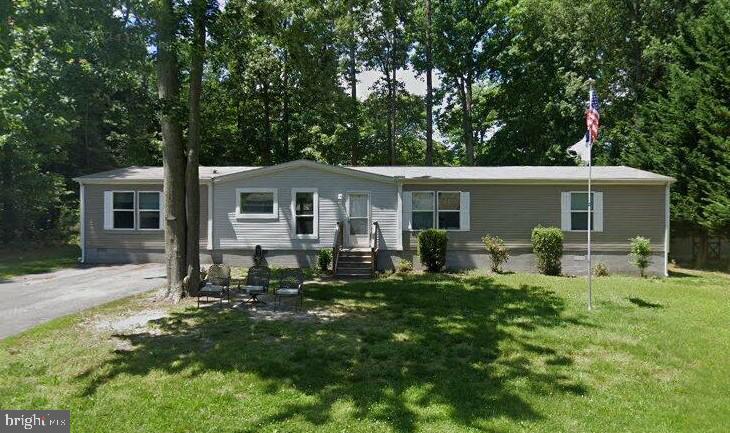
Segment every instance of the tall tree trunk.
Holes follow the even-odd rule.
[[[289,148],[290,120],[289,91],[289,74],[288,55],[288,51],[284,50],[283,69],[283,78],[282,101],[282,135],[283,133],[282,142],[282,157],[283,161],[288,161],[290,149]]]
[[[186,251],[185,158],[181,127],[176,116],[176,108],[179,103],[178,63],[174,45],[177,26],[172,0],[158,0],[158,45],[157,50],[158,60],[158,94],[162,106],[160,117],[163,145],[164,186],[165,206],[165,249],[167,265],[167,279],[168,283],[166,295],[176,301],[183,295],[183,280],[186,273]]]
[[[261,148],[262,164],[267,166],[272,164],[272,153],[273,145],[272,128],[271,113],[269,89],[269,84],[266,77],[263,77],[262,84],[262,99],[264,111],[264,130],[265,136]]]
[[[14,155],[14,142],[15,138],[11,136],[2,147],[3,155],[0,161],[0,193],[0,231],[0,240],[6,245],[13,241],[15,237],[15,233],[18,226],[15,210],[16,206],[13,202],[13,197],[16,192],[13,187],[14,183],[13,165],[15,160]],[[4,132],[5,125],[0,123],[0,133]],[[0,118],[0,122],[4,123],[4,119]]]
[[[390,69],[387,65],[385,68],[385,77],[387,90],[388,108],[388,113],[386,117],[386,127],[387,125],[386,135],[388,150],[388,162],[390,165],[394,165],[394,146],[392,112],[392,81],[391,76]]]
[[[193,20],[193,32],[189,92],[189,123],[187,147],[186,189],[187,257],[188,294],[194,295],[198,293],[200,280],[200,256],[199,245],[200,233],[200,191],[199,168],[200,132],[200,107],[206,31],[206,0],[193,0],[192,6]]]
[[[392,31],[392,40],[390,56],[391,77],[390,81],[389,110],[388,111],[390,133],[389,134],[389,161],[390,165],[396,165],[396,112],[397,90],[397,44],[398,40],[397,31],[397,25],[396,23]]]
[[[396,125],[396,113],[397,91],[397,79],[396,75],[397,71],[397,67],[394,60],[392,71],[391,85],[392,89],[389,107],[390,126],[391,130],[390,137],[390,165],[396,165],[396,140],[397,142],[396,133],[397,130]]]
[[[433,95],[432,74],[433,70],[431,33],[432,21],[431,0],[425,0],[426,28],[426,99],[425,97],[427,126],[426,137],[426,144],[425,165],[429,166],[433,165],[433,116],[432,112],[433,106]]]
[[[472,116],[472,79],[468,75],[457,80],[460,99],[462,107],[462,125],[464,144],[464,148],[466,160],[466,165],[470,166],[474,166],[474,150],[473,139]]]
[[[355,22],[353,6],[354,0],[349,0],[348,6],[351,23],[349,48],[349,62],[348,67],[351,96],[351,141],[351,165],[356,166],[358,161],[359,135],[359,107],[357,97],[356,57],[357,43],[354,24]]]

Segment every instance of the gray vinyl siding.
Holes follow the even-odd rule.
[[[405,184],[403,191],[452,191],[457,190],[470,192],[470,231],[449,231],[449,250],[485,251],[481,239],[487,233],[499,236],[512,248],[530,248],[531,229],[539,225],[561,227],[561,191],[583,191],[586,184],[566,185],[510,185],[482,184],[458,185],[454,184],[426,185]],[[595,232],[592,237],[593,245],[596,252],[624,252],[628,250],[629,238],[640,235],[650,238],[655,251],[664,251],[665,221],[665,185],[595,185],[594,190],[603,193],[603,232]],[[565,251],[585,249],[586,232],[565,232]],[[414,250],[417,246],[417,232],[404,231],[404,250]]]
[[[162,191],[162,184],[157,185],[145,184],[85,184],[85,243],[87,249],[117,249],[140,250],[164,250],[164,230],[104,230],[104,191]],[[207,245],[208,194],[207,185],[200,185],[200,243],[201,249],[205,249]]]
[[[299,167],[259,176],[250,176],[214,182],[214,249],[251,249],[260,244],[265,250],[311,250],[332,247],[337,222],[345,219],[345,198],[348,191],[370,193],[371,218],[372,222],[377,221],[382,231],[381,244],[383,248],[396,249],[398,242],[398,196],[395,182],[383,182],[350,175],[346,175],[305,167]],[[297,239],[294,235],[291,207],[291,188],[317,188],[319,198],[318,239]],[[238,219],[236,215],[236,188],[277,188],[279,217],[274,220],[260,220]],[[342,199],[338,199],[338,194],[342,194]]]

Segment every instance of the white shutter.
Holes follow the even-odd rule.
[[[594,227],[593,226],[594,231],[599,232],[603,231],[603,192],[594,192],[593,195],[594,202],[593,205],[594,217],[593,221]]]
[[[104,229],[109,230],[113,229],[113,214],[112,210],[113,202],[113,191],[104,191]]]
[[[460,231],[470,231],[470,192],[461,192],[460,197]]]
[[[403,199],[402,208],[402,226],[404,231],[411,230],[412,228],[412,193],[403,191],[402,196],[402,201]]]
[[[564,231],[570,231],[571,227],[571,199],[570,192],[561,192],[561,229]]]

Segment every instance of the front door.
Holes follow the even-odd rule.
[[[366,192],[348,193],[347,203],[348,217],[348,247],[369,247],[370,210],[369,193]]]

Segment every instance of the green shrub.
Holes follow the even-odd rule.
[[[501,238],[487,234],[482,239],[485,245],[485,247],[491,259],[491,268],[492,272],[499,273],[501,270],[502,265],[508,261],[510,257],[508,248],[505,246],[504,242]]]
[[[538,271],[547,275],[561,275],[561,260],[563,253],[563,247],[564,235],[560,228],[554,227],[544,227],[539,225],[533,229],[531,239],[533,252],[536,256]]]
[[[421,262],[429,272],[440,272],[445,266],[448,237],[445,230],[429,229],[419,233],[418,240],[418,251]]]
[[[332,250],[328,249],[320,249],[318,255],[318,265],[321,272],[327,272],[329,268],[332,261]]]
[[[406,259],[401,259],[398,265],[397,272],[402,274],[406,274],[412,272],[413,270],[413,263],[410,261]]]
[[[594,275],[597,277],[605,277],[609,276],[609,271],[606,265],[602,263],[598,263],[594,268]]]
[[[650,263],[650,257],[652,254],[651,244],[649,239],[641,236],[637,236],[629,240],[631,241],[631,260],[639,269],[641,277],[645,277],[645,272]]]

